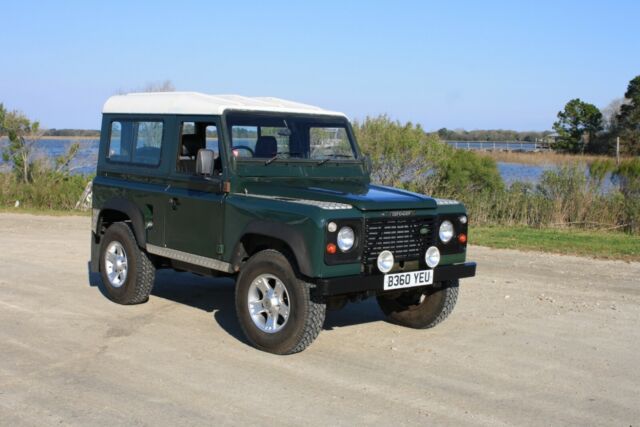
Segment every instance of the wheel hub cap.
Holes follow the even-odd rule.
[[[288,293],[284,284],[279,278],[271,274],[262,274],[255,278],[249,287],[248,298],[248,306],[250,315],[255,325],[262,331],[268,333],[275,333],[281,330],[286,324],[290,314],[290,302]]]
[[[119,242],[115,241],[109,244],[105,253],[105,268],[107,277],[111,286],[118,288],[124,285],[127,278],[128,268],[128,264],[127,255],[122,245]]]

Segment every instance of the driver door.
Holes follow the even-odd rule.
[[[223,244],[224,193],[222,191],[222,170],[217,132],[220,128],[218,120],[191,120],[187,118],[179,118],[176,160],[166,191],[165,248],[182,252],[181,259],[188,260],[190,254],[211,259],[221,259]],[[206,179],[195,174],[195,162],[198,150],[205,148],[210,149],[217,153],[216,170],[213,176]]]

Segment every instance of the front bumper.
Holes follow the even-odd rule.
[[[366,292],[370,291],[377,292],[383,292],[383,287],[384,275],[381,274],[377,275],[368,275],[346,276],[334,278],[319,279],[315,281],[316,286],[313,293],[317,296],[330,296]],[[465,263],[435,267],[434,271],[434,283],[475,276],[476,266],[476,262],[467,262]]]

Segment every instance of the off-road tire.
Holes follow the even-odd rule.
[[[424,289],[423,293],[424,297],[421,303],[414,292],[406,292],[402,294],[390,295],[381,295],[377,297],[378,304],[390,322],[403,326],[419,329],[423,329],[432,328],[447,318],[454,308],[458,297],[459,281],[454,279],[454,281],[444,282]]]
[[[101,240],[100,257],[100,270],[103,283],[108,297],[113,301],[120,304],[127,305],[138,304],[146,302],[149,298],[155,279],[155,268],[147,255],[138,245],[130,227],[125,222],[117,222],[108,227]],[[123,247],[127,256],[128,271],[126,279],[124,283],[121,287],[115,287],[110,284],[107,276],[105,264],[105,253],[109,245],[113,241],[119,242]]]
[[[297,277],[291,263],[283,254],[275,250],[264,250],[253,255],[242,268],[237,278],[235,293],[236,312],[241,329],[248,340],[254,347],[267,352],[283,355],[296,353],[302,351],[312,343],[321,331],[325,320],[326,306],[322,301],[315,301],[311,296],[311,285]],[[251,318],[248,305],[248,295],[250,286],[254,279],[262,274],[271,274],[277,276],[283,283],[289,296],[289,305],[290,311],[289,318],[280,331],[273,333],[264,332],[258,328]]]

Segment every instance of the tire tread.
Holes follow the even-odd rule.
[[[121,231],[129,241],[128,243],[133,247],[133,253],[129,255],[135,258],[136,270],[129,272],[135,274],[135,280],[126,284],[134,286],[132,290],[128,290],[118,297],[111,295],[115,302],[125,305],[132,305],[144,303],[148,300],[154,284],[155,278],[155,267],[144,250],[139,247],[132,231],[128,224],[122,222],[118,222],[111,225],[103,237],[104,240],[107,236],[111,228],[113,232]],[[101,249],[101,257],[104,255]]]
[[[431,301],[426,301],[418,306],[406,306],[395,300],[382,295],[377,298],[378,304],[390,322],[403,326],[419,329],[426,329],[434,327],[446,319],[453,311],[458,299],[459,284],[458,280],[443,283],[443,287],[428,297],[426,298],[436,298],[432,305]]]
[[[325,319],[326,309],[326,304],[322,301],[314,301],[311,297],[311,288],[313,285],[301,279],[295,275],[294,265],[287,255],[273,249],[266,249],[253,255],[245,267],[245,274],[253,262],[264,261],[268,261],[276,263],[283,261],[287,263],[302,290],[304,296],[302,300],[306,307],[307,315],[304,320],[304,323],[297,335],[291,340],[287,340],[278,345],[267,348],[252,339],[250,334],[242,320],[240,311],[242,303],[237,302],[243,299],[239,294],[239,287],[237,283],[236,288],[236,306],[239,323],[244,334],[255,347],[275,354],[286,355],[297,353],[302,351],[306,348],[317,338],[323,327]],[[238,280],[243,280],[243,270],[241,272]]]

